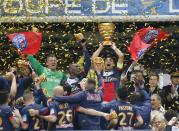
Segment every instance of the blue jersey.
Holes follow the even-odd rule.
[[[113,100],[113,101],[109,103],[102,106],[102,111],[109,112],[109,111],[111,112],[115,111],[117,113],[118,117],[118,123],[116,127],[114,128],[119,130],[128,129],[132,129],[132,128],[134,124],[135,119],[139,114],[137,110],[134,106],[127,102],[117,101],[119,100]]]
[[[143,125],[141,125],[139,129],[150,129],[149,124],[150,126],[150,121],[151,117],[150,119],[151,111],[152,106],[151,108],[151,102],[149,94],[146,94],[148,93],[144,90],[137,90],[140,92],[144,95],[144,101],[142,102],[135,102],[134,105],[135,107],[139,112],[144,122]]]
[[[89,108],[94,109],[98,111],[102,110],[101,109],[101,103],[102,101],[101,94],[89,91],[82,91],[72,96],[65,96],[59,97],[55,97],[55,101],[56,100],[60,102],[76,103],[85,108]],[[82,113],[78,113],[78,123],[80,127],[80,129],[85,130],[93,130],[98,129],[99,131],[100,127],[100,117],[87,115]]]
[[[71,130],[73,129],[73,125],[74,111],[75,107],[67,103],[63,103],[54,101],[52,103],[51,102],[49,107],[50,109],[50,115],[53,115],[57,116],[57,119],[56,123],[54,123],[50,129],[55,130]]]
[[[117,101],[112,108],[111,111],[115,111],[117,113],[118,117],[118,124],[116,128],[117,129],[119,130],[124,129],[132,129],[134,124],[135,119],[139,116],[139,114],[137,110],[134,106],[127,102],[125,102]]]
[[[110,113],[111,107],[113,107],[113,106],[116,102],[118,100],[115,99],[110,102],[105,104],[102,104],[101,111],[106,113]],[[108,122],[105,118],[101,117],[100,124],[102,130],[108,130],[108,128],[109,120]]]
[[[14,130],[12,124],[10,123],[10,119],[14,117],[13,116],[12,109],[8,106],[0,106],[0,131],[10,131]]]
[[[44,129],[44,121],[41,119],[37,117],[32,117],[30,116],[29,111],[30,109],[39,110],[43,108],[43,107],[37,104],[33,104],[25,106],[22,110],[22,118],[24,123],[28,124],[28,129],[26,130],[39,130]]]

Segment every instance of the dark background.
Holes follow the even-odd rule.
[[[38,27],[43,34],[43,42],[41,48],[39,52],[35,57],[44,65],[47,55],[52,53],[56,54],[58,60],[58,69],[62,69],[62,70],[66,71],[69,64],[78,61],[78,60],[82,54],[82,50],[81,46],[75,43],[74,37],[74,33],[83,32],[87,40],[88,44],[87,46],[91,55],[98,47],[98,43],[103,40],[100,34],[97,27],[98,23],[35,23],[37,24],[28,23],[24,24],[25,23],[4,23],[0,25],[0,34],[8,33],[6,34],[24,31],[29,31],[32,25]],[[157,70],[163,72],[171,73],[179,68],[179,42],[178,44],[179,37],[175,37],[178,32],[179,34],[179,22],[150,22],[146,23],[142,22],[134,23],[128,23],[116,23],[116,28],[115,32],[113,36],[113,40],[125,55],[125,62],[124,69],[126,70],[132,62],[131,58],[127,49],[131,41],[134,34],[137,30],[142,28],[152,26],[150,27],[161,28],[171,34],[170,38],[163,42],[158,43],[156,47],[149,51],[139,63],[143,64],[147,70]],[[0,43],[0,67],[1,73],[6,71],[11,66],[16,66],[16,61],[20,58],[15,48],[9,43]],[[109,48],[106,47],[101,54],[104,57],[110,55],[116,57],[114,52]]]

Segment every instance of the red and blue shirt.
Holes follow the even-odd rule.
[[[111,71],[109,72],[103,72],[102,77],[102,85],[104,93],[104,95],[103,100],[109,102],[116,98],[116,93],[119,86],[121,77],[122,71],[121,69],[116,68]]]

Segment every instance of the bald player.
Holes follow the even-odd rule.
[[[73,117],[75,106],[74,104],[74,106],[68,103],[64,103],[58,102],[54,100],[55,101],[51,102],[49,106],[50,110],[50,114],[52,117],[53,115],[56,120],[56,122],[54,122],[50,128],[50,130],[72,130],[73,128]],[[62,86],[58,86],[54,88],[53,92],[53,96],[56,97],[63,96],[64,94],[64,88]]]
[[[43,110],[31,110],[31,114],[35,114],[34,115],[39,117],[49,122],[50,123],[48,129],[51,130],[72,130],[73,128],[73,117],[75,106],[71,105],[68,103],[64,103],[58,102],[54,100],[53,101],[49,103],[49,108],[50,112],[49,114],[45,116],[43,112]],[[61,86],[56,86],[53,90],[52,95],[53,93],[53,97],[57,97],[62,96],[65,94],[64,88]],[[46,101],[48,100],[46,97]]]

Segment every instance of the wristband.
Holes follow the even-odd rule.
[[[117,63],[117,67],[121,69],[123,68],[123,63]]]

